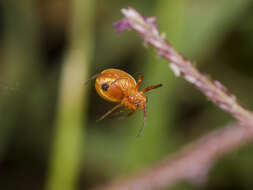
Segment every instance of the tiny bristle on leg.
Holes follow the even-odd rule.
[[[147,114],[146,105],[144,105],[144,119],[143,124],[137,135],[137,137],[141,136],[142,133],[145,127],[147,118]]]

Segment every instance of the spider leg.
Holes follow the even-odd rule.
[[[121,103],[115,106],[110,110],[108,111],[97,120],[97,121],[101,121],[102,120],[110,114],[121,106],[123,105]]]
[[[146,103],[144,106],[144,119],[143,124],[137,135],[138,138],[142,133],[144,129],[146,124],[147,116]]]
[[[117,115],[124,112],[128,110],[125,106],[124,108],[114,113],[114,115]]]
[[[155,85],[147,87],[141,90],[140,92],[145,93],[153,89],[154,89],[158,88],[162,86],[162,84],[157,84],[159,85]]]
[[[141,72],[139,75],[139,78],[136,85],[136,89],[138,89],[140,86],[143,80],[143,74]]]

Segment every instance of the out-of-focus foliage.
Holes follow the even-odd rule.
[[[177,49],[196,63],[200,70],[221,81],[237,96],[241,103],[253,110],[253,92],[252,87],[253,77],[253,0],[172,0],[144,1],[122,0],[98,1],[86,0],[28,0],[24,1],[4,0],[0,2],[0,178],[0,189],[8,190],[21,189],[48,189],[63,190],[86,189],[119,177],[133,174],[137,170],[151,165],[163,159],[170,153],[176,152],[184,145],[204,134],[231,121],[231,117],[218,109],[189,84],[173,75],[168,66],[151,48],[145,48],[140,38],[133,32],[128,32],[118,35],[111,24],[121,18],[120,9],[130,6],[147,15],[156,15],[160,30],[165,32],[167,38]],[[107,68],[120,68],[137,78],[139,71],[144,73],[143,87],[153,84],[162,83],[163,87],[148,93],[148,119],[146,128],[141,137],[137,138],[136,135],[143,122],[143,113],[139,112],[123,121],[114,116],[109,117],[101,122],[95,122],[99,117],[114,105],[101,99],[96,93],[91,82],[89,87],[75,81],[76,77],[71,77],[64,83],[66,73],[72,73],[68,76],[87,77],[99,72]],[[253,184],[251,175],[253,151],[251,144],[223,157],[210,172],[208,180],[203,186],[181,183],[170,189],[231,189],[252,190]],[[71,66],[67,67],[65,62],[80,61],[83,72],[77,71]],[[67,92],[61,89],[63,84],[70,84],[72,88]],[[78,60],[72,57],[73,50],[78,50]],[[60,126],[67,126],[67,130],[63,133]],[[64,108],[68,117],[60,114]],[[71,107],[61,105],[76,105],[73,112]],[[87,98],[83,94],[84,88],[87,92]],[[67,96],[63,103],[60,99]],[[67,180],[71,174],[71,179]]]

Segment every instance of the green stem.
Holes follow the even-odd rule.
[[[72,6],[72,16],[69,51],[67,53],[65,57],[62,74],[59,97],[58,104],[58,112],[56,122],[55,136],[50,163],[48,181],[46,187],[47,190],[73,190],[77,188],[77,181],[81,168],[81,164],[80,162],[83,150],[84,132],[85,122],[86,102],[83,101],[86,99],[86,91],[83,84],[87,77],[88,73],[92,49],[92,33],[93,5],[93,1],[74,0]]]

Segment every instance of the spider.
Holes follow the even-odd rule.
[[[158,88],[162,86],[162,84],[155,85],[147,87],[139,91],[138,90],[143,80],[143,75],[139,73],[139,78],[136,84],[135,79],[131,75],[121,70],[117,69],[107,69],[93,76],[84,84],[86,84],[91,80],[96,78],[95,85],[96,90],[99,95],[104,99],[111,102],[115,102],[119,103],[99,118],[99,121],[103,119],[114,111],[123,106],[125,108],[118,112],[123,112],[128,110],[132,111],[125,116],[130,116],[134,114],[138,110],[144,110],[144,120],[143,125],[138,134],[139,137],[146,124],[147,117],[147,113],[146,109],[147,97],[143,94],[151,90]]]

